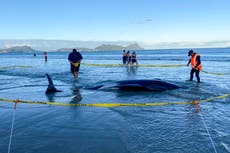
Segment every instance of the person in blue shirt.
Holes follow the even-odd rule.
[[[80,67],[81,60],[83,59],[83,58],[80,52],[79,53],[76,49],[72,49],[74,50],[69,54],[68,59],[70,63],[70,68],[72,75],[73,73],[74,78],[78,79],[78,74]]]

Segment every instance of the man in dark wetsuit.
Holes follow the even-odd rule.
[[[201,61],[200,59],[200,55],[192,50],[189,50],[188,55],[189,56],[191,56],[190,60],[188,61],[187,65],[188,67],[190,63],[192,68],[190,74],[190,80],[188,81],[192,81],[193,79],[194,72],[195,73],[197,80],[198,83],[200,83],[200,81],[199,73],[202,69]]]
[[[72,49],[74,50],[69,54],[68,59],[70,63],[71,71],[71,72],[76,79],[78,79],[78,74],[80,66],[80,63],[83,58],[80,52],[79,53],[76,49]]]

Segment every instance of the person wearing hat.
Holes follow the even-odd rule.
[[[193,77],[194,73],[195,73],[197,80],[198,83],[200,83],[200,80],[199,73],[202,69],[201,61],[200,59],[200,55],[192,50],[189,50],[188,55],[189,57],[190,55],[190,60],[188,61],[187,66],[189,66],[189,64],[190,64],[192,68],[190,72],[190,81],[194,80],[193,79]]]
[[[80,66],[80,63],[83,58],[80,52],[79,53],[76,49],[72,49],[74,50],[69,54],[68,59],[70,63],[70,68],[71,72],[76,79],[78,79],[78,74]]]

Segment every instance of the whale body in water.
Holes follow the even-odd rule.
[[[133,91],[160,91],[171,90],[180,88],[178,85],[164,81],[159,79],[156,79],[152,80],[129,80],[117,81],[103,85],[100,85],[88,88],[88,89],[97,90],[97,89],[102,90],[116,90]]]
[[[131,91],[160,91],[171,90],[180,88],[178,85],[165,81],[159,79],[156,79],[152,80],[129,80],[117,81],[101,85],[93,86],[95,87],[89,87],[85,89],[98,90],[112,90]],[[46,94],[58,92],[63,92],[60,90],[56,89],[51,78],[47,73],[46,75],[49,83],[46,92]]]

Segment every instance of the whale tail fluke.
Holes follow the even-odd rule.
[[[45,93],[48,94],[48,93],[59,92],[63,92],[61,90],[57,90],[55,87],[51,78],[49,75],[50,74],[45,74],[47,78],[49,83],[47,89]]]

